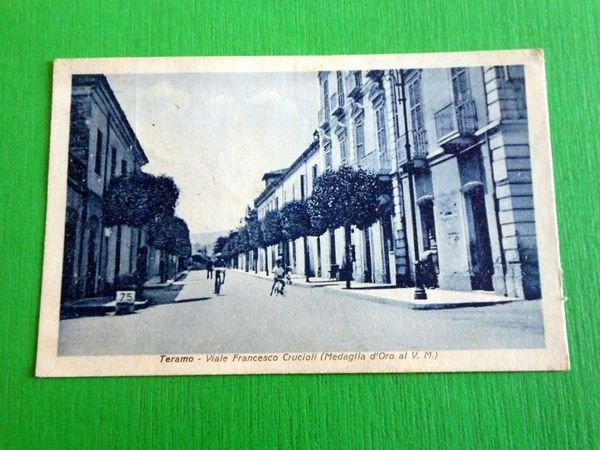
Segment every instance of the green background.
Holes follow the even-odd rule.
[[[597,167],[599,151],[599,34],[600,13],[598,3],[590,0],[532,1],[310,1],[299,2],[221,1],[187,2],[139,1],[49,2],[0,0],[0,116],[1,120],[0,235],[0,448],[541,448],[598,448],[598,253]],[[544,48],[546,56],[557,201],[572,369],[564,373],[522,373],[176,377],[64,379],[34,379],[45,214],[51,94],[51,66],[53,58],[138,56],[366,54],[530,48]]]

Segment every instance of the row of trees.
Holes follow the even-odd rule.
[[[260,221],[256,210],[250,210],[246,217],[244,225],[227,236],[223,236],[218,239],[214,248],[214,253],[222,253],[225,258],[235,258],[242,253],[247,255],[252,249],[255,260],[254,268],[257,268],[258,249],[262,248],[268,256],[267,247],[283,243],[284,248],[287,242],[303,238],[306,281],[309,277],[308,236],[320,236],[330,229],[344,228],[346,249],[345,270],[347,286],[349,289],[352,271],[351,248],[351,227],[355,226],[360,229],[365,229],[390,212],[388,206],[391,202],[391,182],[382,180],[372,171],[344,166],[336,171],[328,170],[315,180],[311,197],[304,201],[294,201],[286,203],[280,210],[268,211]],[[270,263],[267,259],[266,264],[268,269]]]
[[[191,253],[191,246],[189,230],[184,220],[175,216],[175,210],[179,196],[179,190],[172,178],[165,176],[157,176],[145,173],[136,173],[129,175],[116,177],[112,179],[103,198],[103,225],[107,227],[125,225],[138,228],[147,227],[148,235],[148,244],[161,250],[162,254],[168,254],[180,257],[189,257]]]

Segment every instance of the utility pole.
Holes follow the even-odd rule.
[[[403,116],[403,123],[405,132],[406,168],[408,179],[410,208],[411,212],[411,219],[414,254],[415,287],[414,296],[414,300],[427,300],[427,295],[422,282],[420,262],[418,239],[416,219],[416,208],[414,186],[414,160],[411,153],[411,147],[409,137],[407,113],[407,101],[405,89],[404,69],[399,69],[399,82],[394,83],[400,86],[401,92],[401,97]]]

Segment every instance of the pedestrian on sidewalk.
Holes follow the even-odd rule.
[[[209,256],[206,265],[207,275],[207,279],[212,279],[213,277],[213,270],[214,264],[211,258]]]

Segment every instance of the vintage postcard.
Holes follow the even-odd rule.
[[[57,60],[54,65],[53,100],[45,254],[36,375],[41,377],[224,374],[568,370],[569,366],[557,233],[543,52],[538,50],[435,54],[298,57],[149,58]]]

